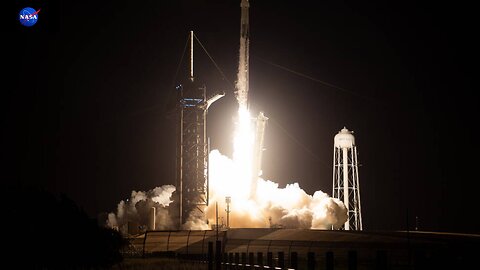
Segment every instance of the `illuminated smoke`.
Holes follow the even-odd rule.
[[[232,228],[238,227],[259,228],[275,227],[282,228],[326,229],[339,228],[343,225],[347,218],[345,206],[340,200],[330,197],[321,191],[317,191],[312,195],[307,194],[297,183],[289,184],[285,188],[280,188],[278,183],[258,177],[256,196],[250,196],[250,173],[236,173],[243,168],[232,159],[223,155],[217,150],[212,150],[209,155],[210,165],[210,203],[206,211],[209,225],[203,216],[189,216],[186,223],[181,226],[185,230],[201,230],[210,229],[210,224],[216,224],[215,208],[218,204],[219,224],[226,225],[226,205],[225,200],[227,196],[231,197],[229,224]],[[169,184],[146,192],[140,191],[132,191],[130,198],[119,203],[117,207],[117,213],[109,213],[107,225],[113,228],[121,228],[129,222],[145,226],[149,224],[151,206],[156,208],[156,230],[176,229],[176,221],[172,218],[177,210],[172,208],[172,195],[176,188]]]
[[[263,228],[268,227],[322,229],[340,228],[347,219],[347,211],[342,201],[330,197],[322,191],[316,191],[313,196],[306,193],[297,183],[289,184],[284,188],[279,188],[278,184],[260,177],[252,179],[252,166],[255,159],[253,150],[255,138],[252,118],[247,108],[239,101],[239,107],[237,120],[235,128],[233,160],[225,156],[215,149],[209,153],[209,169],[210,203],[206,211],[207,218],[210,224],[217,224],[216,215],[218,204],[219,225],[226,225],[226,196],[231,198],[229,221],[229,227],[244,227]],[[252,188],[256,181],[256,188]]]
[[[223,155],[217,150],[213,150],[210,154],[210,194],[211,202],[206,212],[210,223],[216,224],[215,209],[218,203],[220,222],[226,223],[226,205],[225,200],[227,196],[231,197],[229,225],[233,227],[246,227],[257,228],[274,227],[289,228],[322,229],[340,228],[347,219],[346,210],[343,203],[339,200],[331,197],[321,191],[316,191],[313,196],[306,193],[297,183],[289,184],[284,188],[280,188],[278,184],[258,177],[257,188],[257,193],[255,197],[250,196],[249,178],[240,179],[240,175],[234,173],[237,167],[234,161]]]
[[[182,225],[182,228],[186,230],[206,230],[210,229],[210,227],[205,221],[205,217],[200,215],[196,216],[195,214],[198,214],[198,211],[193,211],[195,212],[190,212],[190,214],[185,223],[185,224]]]
[[[165,185],[161,187],[157,187],[152,190],[146,192],[140,191],[132,191],[130,199],[120,201],[117,207],[117,213],[109,213],[107,223],[108,226],[112,228],[123,228],[128,222],[142,226],[146,226],[146,224],[150,224],[150,213],[152,207],[155,207],[155,229],[159,230],[174,229],[174,223],[171,217],[170,210],[170,205],[173,201],[171,199],[172,195],[175,190],[175,187],[171,185]]]

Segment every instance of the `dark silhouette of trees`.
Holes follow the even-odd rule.
[[[119,232],[108,228],[98,226],[97,220],[91,218],[70,199],[64,195],[55,195],[40,188],[20,186],[10,187],[7,190],[3,207],[6,211],[2,219],[5,226],[4,233],[6,237],[7,259],[13,264],[6,264],[22,268],[33,269],[90,269],[107,268],[122,260],[120,251],[125,242]]]

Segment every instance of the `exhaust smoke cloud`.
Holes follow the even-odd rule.
[[[226,224],[226,196],[231,198],[229,218],[229,226],[233,228],[237,227],[260,228],[272,227],[285,228],[326,229],[339,229],[347,219],[347,212],[343,202],[319,190],[312,195],[307,194],[297,183],[288,184],[283,188],[273,181],[258,177],[255,190],[251,188],[252,182],[251,177],[254,135],[252,125],[252,119],[247,111],[240,108],[235,133],[233,159],[221,154],[219,150],[212,150],[209,154],[209,192],[210,202],[205,212],[205,216],[190,216],[186,223],[180,227],[187,230],[201,230],[210,229],[212,224],[217,224],[216,215],[216,206],[218,205],[219,220],[217,225],[221,226]],[[132,221],[141,224],[149,224],[149,215],[151,206],[156,208],[156,230],[178,229],[178,221],[174,214],[179,212],[173,208],[177,207],[173,200],[175,187],[171,185],[165,185],[146,192],[133,190],[130,199],[120,201],[116,213],[109,213],[107,224],[111,227],[120,227]]]
[[[146,192],[140,191],[132,191],[130,198],[125,200],[120,201],[117,207],[117,212],[108,214],[107,226],[114,228],[122,228],[129,223],[133,223],[145,227],[151,224],[151,208],[155,206],[155,228],[145,228],[151,230],[155,229],[160,230],[174,229],[175,225],[171,214],[172,195],[176,189],[173,185],[165,185],[161,187],[157,187],[152,190]]]

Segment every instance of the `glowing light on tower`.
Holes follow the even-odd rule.
[[[343,202],[347,210],[348,218],[345,222],[343,228],[345,230],[362,230],[361,206],[360,199],[360,191],[358,175],[358,169],[357,152],[355,144],[355,139],[353,135],[353,131],[350,131],[344,127],[334,138],[334,153],[333,176],[333,197]]]

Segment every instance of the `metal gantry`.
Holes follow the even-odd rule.
[[[179,228],[191,217],[205,219],[204,211],[209,202],[208,191],[208,163],[209,145],[206,130],[206,119],[209,106],[214,102],[225,95],[224,93],[217,93],[207,99],[207,90],[205,85],[197,83],[194,79],[193,68],[193,45],[194,35],[192,30],[190,33],[190,79],[183,85],[181,84],[176,87],[178,104],[177,108],[178,112],[177,127],[177,179],[179,210]]]
[[[208,204],[208,147],[206,133],[206,115],[207,111],[206,100],[206,87],[202,85],[198,85],[193,82],[189,82],[186,86],[180,85],[176,87],[179,92],[180,90],[178,130],[178,137],[179,139],[177,149],[178,153],[177,157],[178,161],[177,168],[177,179],[179,191],[180,215],[180,225],[185,223],[190,215],[201,216],[205,208]]]

